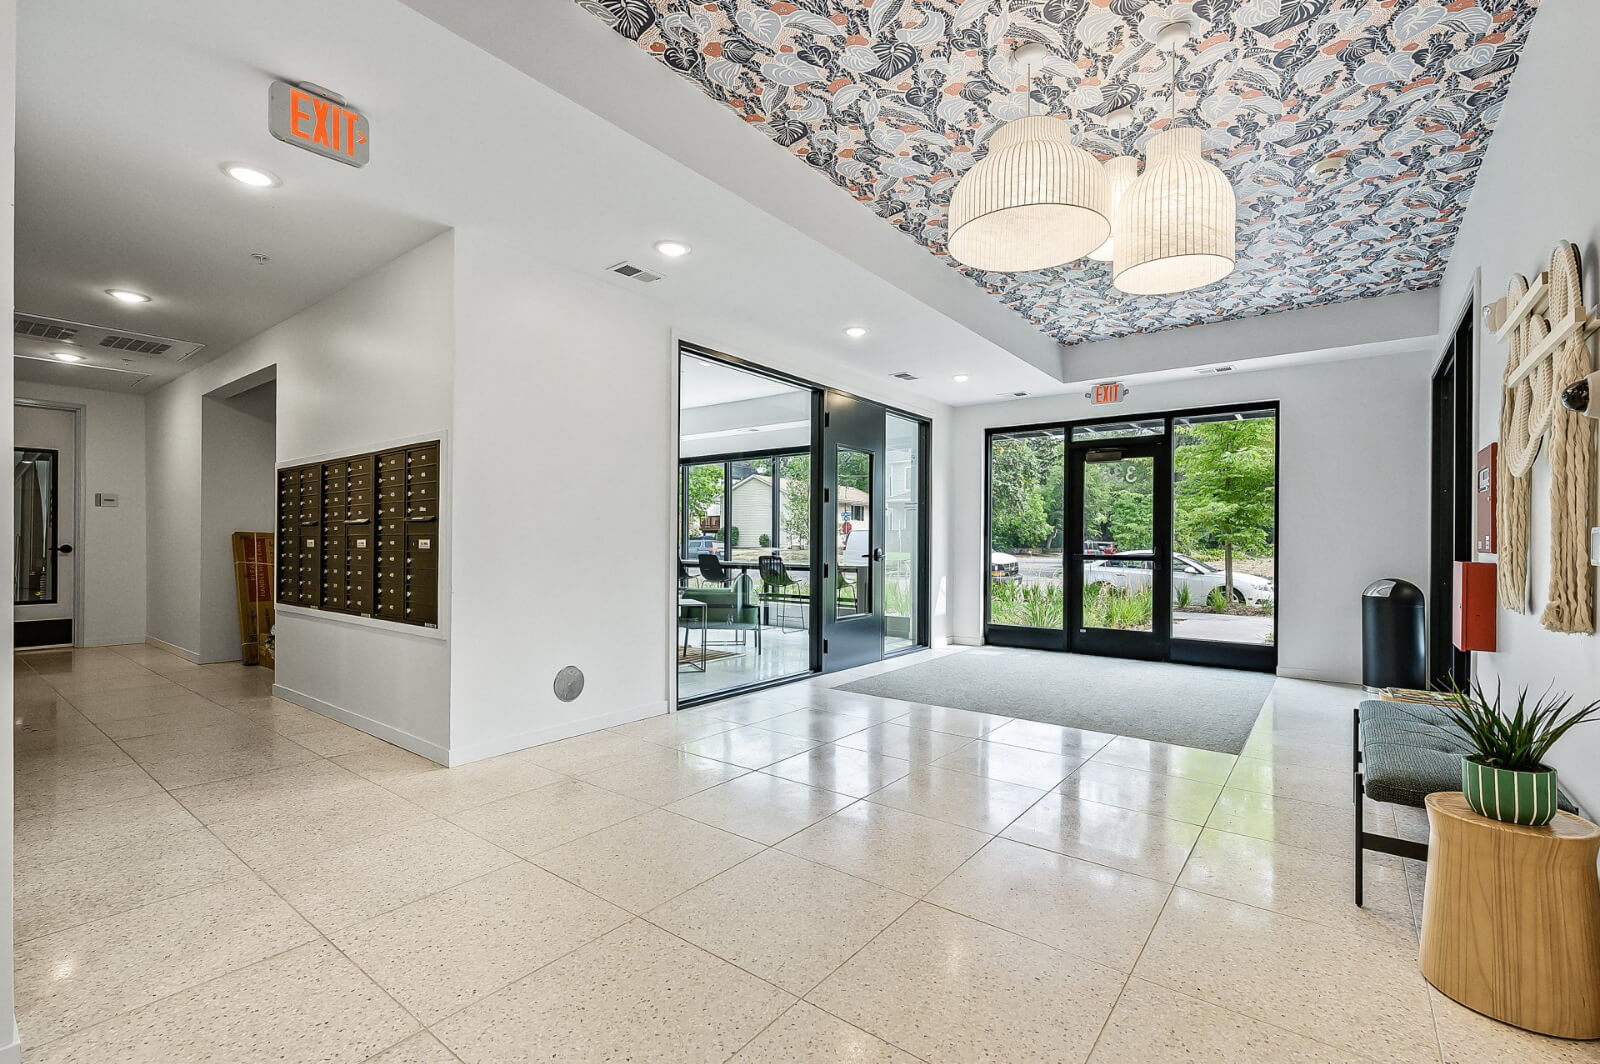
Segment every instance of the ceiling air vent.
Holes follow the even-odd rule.
[[[153,340],[149,340],[115,334],[106,334],[99,342],[100,347],[148,355],[161,355],[172,349],[172,344]]]
[[[86,323],[61,320],[40,315],[19,313],[14,316],[15,328],[16,354],[48,354],[43,345],[58,343],[72,343],[85,353],[98,349],[100,354],[110,358],[113,352],[147,357],[170,363],[180,363],[197,353],[205,345],[185,340],[113,329]]]
[[[919,379],[915,374],[903,371],[891,374],[892,378],[904,381],[913,381]]]
[[[1028,396],[1030,394],[1025,391],[1006,392],[996,393],[997,396],[1003,398],[1019,398]]]
[[[36,319],[18,316],[14,320],[14,330],[16,334],[33,338],[52,341],[69,341],[77,336],[79,329],[74,325],[42,319]]]
[[[641,283],[650,283],[663,279],[661,275],[624,261],[616,263],[608,267],[607,270],[622,277],[637,281]]]

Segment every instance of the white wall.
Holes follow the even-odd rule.
[[[1531,279],[1547,266],[1555,242],[1566,239],[1578,246],[1584,269],[1585,302],[1592,307],[1600,297],[1600,211],[1595,175],[1600,173],[1600,142],[1592,136],[1573,136],[1574,105],[1593,99],[1600,82],[1592,47],[1600,32],[1600,3],[1568,0],[1542,3],[1483,164],[1443,283],[1440,330],[1453,330],[1463,302],[1471,297],[1479,275],[1483,302],[1501,298],[1514,271]],[[1550,466],[1541,456],[1533,472],[1530,571],[1533,603],[1526,616],[1498,611],[1498,653],[1476,655],[1479,677],[1491,686],[1501,677],[1508,688],[1524,684],[1540,692],[1550,683],[1586,702],[1600,697],[1600,638],[1544,631],[1538,619],[1548,598]],[[1600,723],[1572,731],[1551,757],[1565,789],[1589,811],[1600,810]],[[1501,386],[1507,347],[1480,329],[1476,349],[1476,447],[1498,439]]]
[[[1282,675],[1355,683],[1360,679],[1360,593],[1367,584],[1380,577],[1399,577],[1427,587],[1428,361],[1424,354],[1352,360],[1135,387],[1113,416],[1239,403],[1279,401],[1278,671]],[[957,642],[981,643],[986,562],[984,541],[984,429],[1060,420],[1080,420],[1107,415],[1077,393],[959,409],[954,437],[954,497],[943,515],[953,525],[952,612]]]
[[[0,0],[0,296],[10,317],[14,309],[14,271],[16,7],[15,0]],[[17,1064],[22,1060],[14,1013],[13,938],[13,832],[14,788],[7,788],[6,816],[0,817],[0,1064]],[[14,383],[10,373],[0,375],[0,420],[6,436],[14,441]],[[0,779],[13,780],[13,739],[8,728],[0,741]],[[0,638],[0,652],[5,658],[8,679],[13,666],[13,630],[8,624]],[[0,562],[0,586],[12,586],[13,551],[5,551]],[[7,529],[13,527],[11,492],[6,492],[0,504],[0,520]],[[12,683],[6,682],[0,696],[0,708],[5,710],[5,719],[12,719]]]
[[[199,656],[202,625],[201,571],[203,404],[205,396],[276,366],[277,462],[283,464],[372,450],[402,440],[443,437],[448,467],[454,335],[453,236],[447,233],[398,258],[341,291],[150,395],[146,412],[150,519],[149,633]],[[437,760],[446,761],[449,742],[448,568],[441,573],[441,624],[434,632],[286,607],[279,609],[275,634],[279,693]],[[448,530],[440,535],[448,552]]]
[[[458,763],[665,711],[671,694],[672,597],[674,585],[677,340],[686,340],[873,398],[893,399],[875,382],[840,373],[820,354],[724,320],[695,316],[611,282],[541,262],[484,234],[458,232],[454,482],[449,495],[458,540],[452,553],[455,595],[451,654],[452,763]],[[570,663],[586,672],[586,691],[572,704],[555,700],[551,685],[557,671]]]
[[[23,381],[16,383],[16,397],[80,408],[84,446],[78,505],[83,535],[74,544],[81,568],[83,615],[75,620],[82,645],[95,646],[144,642],[146,622],[146,575],[145,402],[143,396]],[[120,504],[114,508],[93,506],[95,493],[116,493]]]
[[[238,623],[237,590],[232,540],[235,531],[272,531],[275,526],[275,387],[270,381],[235,397],[202,396],[202,490],[201,599],[197,651],[202,662],[238,661],[242,656]]]

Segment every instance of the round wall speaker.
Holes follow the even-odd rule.
[[[561,669],[556,675],[553,686],[554,694],[561,702],[572,702],[580,696],[584,688],[585,678],[583,672],[575,666],[570,665]]]

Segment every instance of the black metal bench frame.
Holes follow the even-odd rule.
[[[1360,705],[1353,710],[1353,798],[1354,806],[1355,904],[1359,907],[1364,905],[1364,853],[1368,850],[1426,862],[1428,855],[1428,844],[1367,831],[1364,826],[1365,780],[1360,733]]]

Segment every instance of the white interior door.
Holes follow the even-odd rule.
[[[76,412],[19,405],[15,409],[14,502],[14,612],[16,645],[20,648],[74,643],[75,552],[81,545],[77,543]]]

